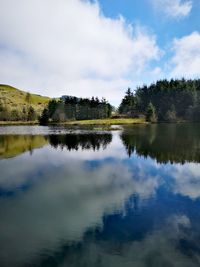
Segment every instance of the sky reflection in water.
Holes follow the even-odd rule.
[[[0,219],[0,266],[115,266],[134,266],[139,267],[148,266],[166,266],[195,267],[200,265],[200,163],[200,128],[198,124],[194,125],[164,125],[138,126],[121,131],[96,133],[91,131],[85,131],[74,133],[68,131],[54,134],[52,130],[43,133],[39,127],[37,135],[31,133],[31,129],[23,135],[3,135],[4,131],[0,129]]]

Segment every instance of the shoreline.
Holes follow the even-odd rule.
[[[25,121],[26,122],[20,121],[0,121],[0,126],[13,126],[28,125],[26,126],[31,125],[29,126],[34,125],[39,125],[39,122],[35,121],[31,122],[27,122]]]
[[[87,120],[83,120],[59,122],[50,122],[45,125],[40,125],[43,126],[107,126],[134,125],[139,125],[158,124],[171,124],[192,123],[198,123],[200,122],[183,121],[169,122],[161,121],[153,123],[148,122],[143,118],[122,118],[116,119],[112,118],[114,119],[103,119]],[[3,126],[40,126],[39,122],[37,121],[0,121],[0,127]]]
[[[123,118],[121,119],[104,119],[88,120],[70,121],[54,123],[48,123],[47,126],[53,125],[72,126],[94,126],[103,125],[107,126],[116,125],[125,125],[130,124],[128,125],[135,124],[149,124],[142,118]],[[0,121],[0,126],[9,126],[32,125],[40,125],[38,121],[29,122],[17,121]]]

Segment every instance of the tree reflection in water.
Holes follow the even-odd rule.
[[[138,156],[150,157],[157,160],[158,163],[165,163],[169,162],[174,163],[197,162],[196,163],[200,162],[200,129],[199,124],[153,124],[155,125],[142,126],[138,126],[133,128],[125,129],[121,135],[121,139],[130,158],[130,156],[135,152]]]

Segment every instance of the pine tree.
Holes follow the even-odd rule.
[[[156,112],[155,108],[151,102],[150,102],[147,108],[146,115],[146,121],[149,122],[156,122],[157,120]]]
[[[48,123],[49,119],[48,109],[45,108],[42,113],[39,119],[39,123],[42,125],[46,125]]]

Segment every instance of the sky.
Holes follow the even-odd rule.
[[[30,92],[57,98],[62,95],[74,95],[80,97],[106,97],[113,105],[117,106],[129,86],[134,90],[140,85],[153,83],[160,79],[181,78],[200,78],[200,0],[194,0],[55,0],[0,0],[0,83],[11,85]]]

